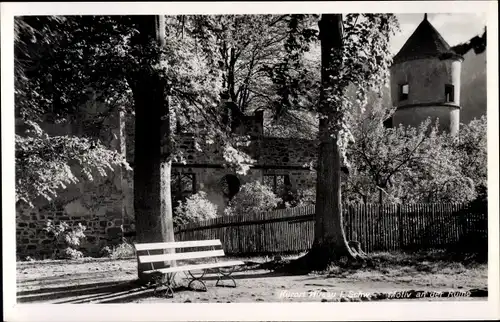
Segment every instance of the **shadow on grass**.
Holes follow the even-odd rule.
[[[38,285],[42,280],[44,284],[60,284],[65,281],[70,280],[73,282],[79,280],[83,281],[91,279],[105,279],[115,272],[119,274],[125,273],[127,275],[135,275],[135,270],[133,271],[97,271],[78,273],[71,273],[59,275],[51,276],[45,276],[42,278],[35,278],[23,279],[18,275],[17,281],[18,285],[27,285],[31,284]]]
[[[54,300],[64,299],[68,299],[58,303],[67,303],[84,301],[96,297],[107,295],[114,295],[125,292],[144,289],[135,281],[125,281],[103,282],[66,286],[62,286],[32,290],[21,291],[17,292],[17,303],[25,303],[47,301],[54,303],[58,302]]]
[[[132,302],[138,299],[148,297],[163,297],[166,290],[163,287],[159,288],[155,296],[153,288],[140,285],[137,280],[123,281],[116,281],[102,282],[63,286],[59,285],[55,287],[47,287],[30,290],[17,291],[17,303],[29,303],[46,302],[56,304],[71,304],[94,303],[125,303]],[[250,279],[285,276],[287,274],[272,272],[260,273],[238,272],[233,275],[234,280]],[[208,288],[216,287],[213,281],[217,280],[218,276],[210,274],[202,279],[205,281],[212,281],[212,283],[207,283]],[[174,288],[174,293],[185,291],[197,292],[196,290],[190,289],[183,285]],[[74,283],[74,279],[68,279],[68,283]]]

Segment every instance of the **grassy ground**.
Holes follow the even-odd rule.
[[[137,266],[135,258],[123,259],[86,259],[71,261],[56,261],[52,260],[23,262],[17,262],[17,302],[44,303],[111,303],[202,302],[306,302],[396,300],[410,299],[414,300],[482,300],[487,296],[487,264],[481,264],[471,261],[464,263],[450,259],[445,252],[415,254],[393,253],[381,253],[371,254],[376,263],[375,267],[369,268],[347,269],[333,266],[326,272],[297,275],[279,274],[264,267],[271,267],[272,258],[244,258],[248,265],[234,274],[237,284],[237,288],[215,287],[216,275],[206,274],[207,292],[198,292],[186,288],[186,280],[180,280],[180,285],[173,300],[152,295],[152,290],[135,284]]]

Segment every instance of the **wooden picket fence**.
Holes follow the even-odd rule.
[[[344,205],[343,220],[347,239],[360,241],[364,250],[369,252],[450,247],[460,242],[473,243],[487,243],[487,215],[485,210],[465,204],[357,204],[359,205]],[[294,253],[308,250],[311,246],[314,236],[314,206],[306,206],[246,216],[225,216],[181,226],[175,229],[176,240],[220,239],[224,246],[225,252],[229,254],[255,254]]]

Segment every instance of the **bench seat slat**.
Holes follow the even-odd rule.
[[[224,267],[243,265],[245,264],[244,262],[240,261],[227,261],[225,262],[211,263],[203,264],[199,264],[180,266],[165,268],[160,269],[156,270],[152,270],[144,271],[144,273],[151,273],[157,271],[164,273],[169,273],[185,271],[201,270],[206,269]]]
[[[134,244],[136,251],[154,250],[160,249],[183,248],[195,247],[214,246],[222,246],[221,241],[219,240],[200,240],[198,241],[194,241],[172,242],[148,243]]]
[[[221,248],[220,250],[215,250],[195,252],[179,253],[166,254],[150,255],[139,255],[139,263],[150,263],[166,261],[179,260],[190,259],[203,258],[216,257],[225,256],[224,252]]]

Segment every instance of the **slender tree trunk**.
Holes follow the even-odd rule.
[[[230,56],[228,70],[228,91],[231,99],[234,104],[238,103],[237,102],[236,92],[235,87],[235,62],[236,64],[235,57],[235,52],[234,48],[230,48]]]
[[[135,105],[135,149],[134,172],[134,204],[137,238],[137,242],[169,242],[174,241],[170,184],[171,164],[169,157],[170,151],[168,145],[170,134],[170,118],[168,102],[165,95],[165,86],[160,75],[151,68],[145,68],[133,74],[134,79],[130,81]],[[153,16],[138,17],[141,21],[141,39],[144,46],[148,40],[155,39],[158,46],[163,46],[165,41],[165,32],[164,17]],[[141,273],[145,270],[151,269],[151,265],[138,265],[139,280],[147,281],[149,277]]]
[[[336,138],[338,134],[339,129],[333,125],[339,116],[341,106],[335,106],[327,100],[331,92],[332,77],[341,69],[341,59],[342,41],[342,14],[323,14],[319,24],[320,30],[322,61],[322,68],[321,72],[322,84],[320,103],[320,111],[323,116],[319,124],[319,146],[316,193],[316,205],[315,238],[312,249],[309,254],[312,266],[320,269],[325,268],[330,262],[338,260],[343,257],[354,258],[355,254],[348,245],[343,227],[341,195],[341,157]]]

